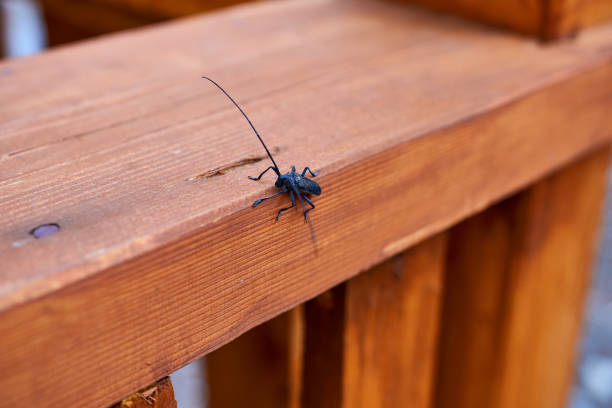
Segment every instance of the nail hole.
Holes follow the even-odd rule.
[[[54,223],[50,223],[48,224],[43,224],[36,227],[30,231],[30,234],[34,236],[36,238],[41,238],[54,234],[60,230],[60,226],[58,224]]]

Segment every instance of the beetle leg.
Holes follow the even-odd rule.
[[[258,177],[254,177],[248,176],[249,179],[257,181],[260,180],[263,175],[268,171],[275,168],[274,166],[270,166],[261,173]]]
[[[303,196],[304,200],[310,205],[311,205],[311,208],[307,209],[304,213],[304,215],[307,223],[307,215],[309,211],[315,208],[315,206],[307,196]]]
[[[261,203],[262,201],[275,197],[279,195],[287,192],[289,190],[286,188],[272,195],[258,200],[253,203],[252,206],[255,207]]]
[[[305,205],[299,190],[295,187],[295,185],[290,186],[297,196],[304,211],[305,224],[306,223],[307,223],[310,229],[311,237],[315,250],[316,253],[317,251],[316,237],[315,234],[314,229],[312,225],[312,223],[308,223],[307,208],[306,210]]]
[[[308,221],[307,210],[305,206],[304,202],[302,198],[303,197],[298,189],[294,187],[292,187],[294,191],[297,196],[302,208],[303,208],[304,212],[304,216],[305,222],[306,224]]]
[[[318,171],[314,173],[313,172],[308,166],[306,167],[305,167],[301,175],[302,177],[305,176],[305,175],[307,171],[313,176],[311,177],[316,177],[319,173],[319,171]]]
[[[291,206],[284,208],[280,209],[276,218],[276,221],[278,221],[282,213],[283,212],[294,207],[295,205],[295,201],[293,191],[289,191],[292,204]]]

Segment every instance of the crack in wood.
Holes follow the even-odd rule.
[[[238,168],[256,163],[268,158],[267,155],[259,155],[257,156],[247,157],[223,166],[215,168],[186,179],[188,181],[195,181],[204,178],[208,179],[214,177],[224,175]],[[276,148],[271,149],[271,153],[275,154],[280,152],[280,148],[276,147]]]

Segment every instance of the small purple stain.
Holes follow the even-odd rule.
[[[5,67],[0,70],[1,75],[6,76],[12,75],[14,72],[11,68],[7,67]]]
[[[59,225],[54,223],[49,223],[51,224],[43,224],[36,227],[30,231],[30,235],[31,234],[36,238],[41,238],[54,234],[60,230],[60,226]]]

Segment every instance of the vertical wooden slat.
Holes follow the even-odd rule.
[[[487,407],[564,407],[572,377],[577,337],[579,333],[600,211],[605,190],[609,152],[607,148],[594,153],[547,178],[514,197],[455,227],[450,233],[436,393],[436,408]]]
[[[504,314],[505,272],[509,257],[513,215],[517,200],[510,199],[454,227],[449,234],[448,254],[445,278],[445,290],[441,325],[435,400],[435,407],[488,407],[492,399],[494,380],[492,376],[499,354],[499,347],[504,335],[500,326],[503,322],[500,316]]]
[[[115,404],[112,408],[177,408],[177,403],[174,397],[174,393],[171,381],[169,377],[166,377],[153,384]],[[87,404],[82,405],[80,403],[79,406],[87,406]]]
[[[289,345],[288,354],[288,377],[287,381],[288,389],[288,402],[287,406],[290,408],[300,408],[300,402],[302,387],[303,361],[304,355],[304,337],[305,333],[304,324],[304,307],[301,305],[291,310],[286,317],[288,320],[288,341]]]
[[[253,329],[206,357],[207,374],[209,389],[209,408],[236,407],[299,407],[299,391],[301,383],[303,330],[302,307],[298,307],[293,310],[283,314]]]
[[[439,235],[384,263],[369,273],[362,274],[347,283],[345,337],[344,378],[344,407],[429,407],[437,347],[439,312],[441,302],[442,280],[445,251],[445,235]]]
[[[397,406],[428,407],[430,400],[438,325],[438,309],[441,297],[441,281],[445,252],[445,234],[430,239],[307,303],[305,307],[306,336],[304,362],[303,408],[316,407],[389,407]]]
[[[304,363],[301,404],[303,408],[317,407],[326,408],[336,408],[341,406],[342,402],[343,348],[343,337],[345,321],[346,286],[342,284],[322,294],[305,304],[305,330]]]

